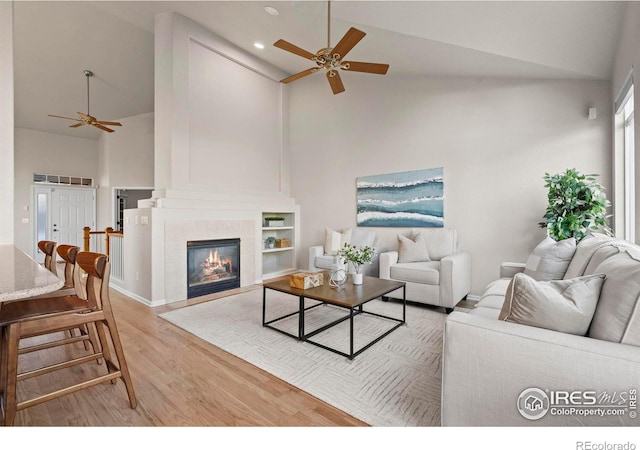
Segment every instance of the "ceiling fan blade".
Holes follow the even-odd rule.
[[[48,116],[52,117],[65,119],[69,120],[78,121],[82,121],[79,119],[75,118],[71,118],[62,116],[54,115],[49,114]]]
[[[76,128],[84,125],[84,123],[82,122],[75,124],[69,126],[69,127],[74,128]]]
[[[289,83],[314,73],[321,69],[318,67],[314,67],[293,75],[282,80],[280,81],[283,83]]]
[[[346,61],[341,63],[341,67],[343,70],[376,74],[384,75],[388,72],[389,64],[372,63],[362,62]]]
[[[352,27],[346,33],[343,37],[334,48],[332,51],[332,56],[337,54],[339,61],[367,34],[357,29]]]
[[[108,128],[97,123],[92,123],[93,126],[98,128],[102,130],[111,133],[115,131],[113,130]]]
[[[313,60],[316,55],[312,53],[294,45],[282,39],[281,39],[276,42],[273,45],[278,48],[285,50],[307,59]]]
[[[345,89],[340,76],[337,71],[328,71],[327,74],[327,78],[328,80],[334,95],[345,91]]]
[[[118,126],[122,126],[122,124],[118,122],[104,121],[96,121],[94,122],[103,125]]]

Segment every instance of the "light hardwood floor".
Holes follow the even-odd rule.
[[[221,295],[205,297],[196,302],[181,302],[170,307],[150,308],[111,289],[111,300],[138,401],[137,409],[130,408],[122,381],[100,385],[18,412],[15,425],[24,426],[222,426],[366,426],[366,424],[232,355],[186,332],[157,316],[168,310],[203,301],[213,301]],[[88,370],[105,370],[100,366],[89,364],[19,382],[18,399],[40,394],[72,377],[81,377]],[[47,362],[55,362],[84,351],[81,343],[70,346],[20,356],[21,368],[30,369]],[[260,287],[256,286],[227,292],[226,295]]]

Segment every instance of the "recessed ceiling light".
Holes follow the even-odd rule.
[[[259,49],[264,49],[264,45],[262,43],[256,42],[255,41],[254,46]]]
[[[279,15],[279,11],[275,8],[270,6],[265,6],[265,8],[264,8],[267,13],[273,16],[275,16]]]

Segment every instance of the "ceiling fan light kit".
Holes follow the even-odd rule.
[[[388,64],[348,61],[343,61],[344,58],[366,34],[362,31],[352,27],[345,34],[335,47],[330,46],[331,5],[328,1],[328,30],[327,47],[319,50],[315,54],[294,45],[282,39],[274,43],[274,46],[281,49],[297,55],[315,62],[317,66],[303,71],[281,80],[282,83],[289,83],[314,73],[321,69],[325,69],[327,79],[334,95],[345,91],[338,69],[346,71],[367,73],[383,75],[387,73],[389,66]]]
[[[93,72],[85,69],[83,72],[87,81],[87,113],[77,112],[79,119],[77,119],[61,116],[48,114],[51,117],[60,118],[79,122],[68,127],[77,128],[84,125],[89,125],[110,133],[114,132],[114,130],[107,127],[106,125],[111,126],[122,126],[121,123],[113,121],[100,121],[90,115],[90,98],[89,79],[93,76]]]

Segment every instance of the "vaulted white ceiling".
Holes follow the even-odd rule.
[[[166,11],[175,11],[197,22],[243,49],[292,74],[311,67],[309,61],[274,47],[272,43],[281,38],[312,52],[327,46],[327,2],[305,1],[199,1],[42,2],[16,1],[14,9],[16,126],[95,139],[101,132],[90,127],[70,129],[66,120],[49,118],[48,114],[76,117],[76,111],[87,112],[85,68],[95,73],[91,80],[91,114],[102,120],[114,120],[153,111],[153,38],[154,14]],[[349,60],[390,63],[389,75],[419,75],[430,76],[583,79],[606,80],[610,78],[626,2],[597,1],[499,1],[495,2],[475,1],[332,1],[331,6],[331,45],[335,45],[349,27],[355,26],[368,34],[349,54]],[[278,8],[279,16],[268,15],[263,8],[268,5]],[[255,42],[264,43],[263,51],[254,47]],[[348,77],[377,76],[353,73]]]

